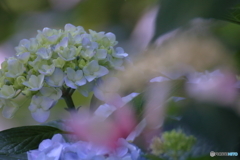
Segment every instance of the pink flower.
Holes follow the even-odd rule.
[[[230,73],[223,73],[218,70],[211,72],[199,73],[195,73],[195,75],[190,76],[189,79],[189,83],[186,84],[186,89],[189,95],[190,96],[196,99],[204,101],[212,101],[225,104],[229,104],[233,102],[235,99],[237,94],[236,83],[236,79],[234,75]]]
[[[119,108],[111,115],[111,116],[106,119],[102,117],[95,115],[92,114],[88,112],[84,111],[72,118],[70,123],[69,124],[73,129],[74,134],[80,139],[98,145],[103,146],[109,149],[114,149],[119,146],[117,146],[117,142],[119,138],[125,138],[132,132],[136,125],[135,119],[133,113],[128,106],[123,106],[125,107]]]

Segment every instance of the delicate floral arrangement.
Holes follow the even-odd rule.
[[[0,73],[1,78],[0,87],[1,87],[0,94],[0,106],[3,107],[3,115],[7,118],[11,118],[18,109],[18,105],[11,100],[16,98],[21,94],[32,99],[29,109],[34,119],[39,122],[45,122],[50,114],[50,110],[61,97],[66,98],[72,95],[75,90],[77,90],[83,95],[87,97],[96,84],[97,79],[104,76],[109,73],[109,69],[123,69],[124,58],[128,56],[121,47],[113,48],[117,43],[115,35],[112,33],[97,32],[90,30],[88,34],[81,26],[76,27],[70,24],[66,24],[64,30],[57,30],[48,28],[44,28],[43,31],[38,31],[36,38],[26,39],[21,40],[18,46],[15,48],[17,52],[15,57],[8,58],[2,63]]]
[[[138,61],[125,71],[128,54],[120,47],[115,47],[117,43],[114,33],[97,32],[90,30],[86,32],[81,25],[77,27],[71,24],[66,24],[63,30],[45,28],[37,34],[36,38],[22,39],[16,49],[16,56],[7,58],[1,65],[0,74],[0,106],[3,116],[11,119],[20,107],[16,102],[16,98],[24,96],[32,100],[28,108],[34,120],[41,123],[41,125],[19,127],[6,130],[0,132],[0,157],[14,158],[22,160],[140,160],[174,160],[187,159],[193,156],[200,144],[197,138],[182,128],[161,131],[166,115],[165,106],[181,106],[181,102],[199,102],[229,104],[234,104],[237,97],[238,81],[232,72],[221,70],[198,72],[189,66],[188,61],[178,62],[171,55],[167,58],[162,55],[158,57],[156,53]],[[70,114],[70,118],[45,123],[49,117],[51,110],[61,98],[66,102],[67,110]],[[86,97],[92,96],[92,101],[99,102],[97,107],[79,110],[80,107],[75,107],[72,96],[75,91]],[[121,83],[130,90],[130,94],[121,95]],[[157,48],[157,53],[162,50],[171,53],[175,53],[166,45],[161,49]],[[170,119],[179,121],[180,117],[174,114]],[[138,77],[140,82],[135,81],[129,85],[133,77]],[[140,85],[143,89],[130,89]],[[119,76],[116,71],[127,73]],[[164,69],[166,63],[173,65]],[[182,64],[186,65],[188,69],[184,71]],[[227,91],[227,96],[222,92]]]

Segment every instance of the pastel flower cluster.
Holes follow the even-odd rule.
[[[70,24],[66,24],[64,30],[60,30],[45,28],[41,31],[38,31],[36,38],[26,39],[21,40],[18,46],[15,48],[17,52],[16,56],[8,58],[1,64],[0,77],[0,108],[3,107],[3,116],[7,118],[11,118],[19,107],[12,100],[17,97],[20,93],[32,99],[29,109],[31,112],[33,118],[39,122],[45,122],[49,116],[50,110],[62,96],[67,89],[77,90],[86,97],[92,91],[97,79],[108,74],[110,69],[123,69],[124,58],[128,56],[121,47],[113,48],[117,43],[115,35],[112,33],[97,32],[90,30],[88,34],[81,26],[76,27]]]
[[[52,139],[47,139],[41,142],[38,149],[36,150],[32,150],[28,152],[28,160],[88,160],[92,159],[93,160],[137,160],[140,156],[140,149],[129,143],[125,140],[123,139],[119,139],[118,141],[118,145],[119,147],[114,150],[109,150],[103,147],[94,145],[88,142],[80,141],[73,143],[66,143],[61,134],[55,134]]]

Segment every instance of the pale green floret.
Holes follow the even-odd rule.
[[[95,53],[94,49],[90,48],[89,48],[85,50],[83,50],[81,51],[81,55],[84,59],[88,60],[92,58],[93,57]]]
[[[113,67],[115,69],[119,70],[123,70],[124,68],[123,64],[124,60],[119,58],[115,58],[110,56],[108,56],[108,59],[111,67]]]
[[[8,70],[8,64],[6,60],[2,62],[1,65],[1,70],[5,72],[9,71]]]
[[[13,57],[11,57],[7,60],[8,66],[8,72],[6,73],[6,77],[16,78],[18,76],[22,75],[25,70],[24,64],[22,63],[17,59]]]
[[[86,62],[86,61],[82,59],[79,61],[79,65],[78,65],[81,69],[85,67],[87,63]]]
[[[57,52],[61,51],[67,48],[68,46],[68,37],[64,37],[61,41],[61,42],[56,45],[55,50]]]
[[[68,87],[75,89],[77,89],[78,86],[81,86],[86,84],[86,79],[84,78],[82,70],[79,70],[75,71],[71,68],[67,68],[67,76],[65,78],[65,82]]]
[[[42,44],[47,43],[53,44],[57,42],[61,36],[62,36],[61,31],[60,31],[53,29],[48,28],[44,28],[43,31],[40,31],[38,30],[37,40]]]
[[[36,76],[35,75],[31,75],[29,79],[29,81],[22,83],[26,86],[29,87],[31,91],[36,91],[41,89],[43,85],[44,75],[40,75]]]
[[[105,36],[105,32],[97,32],[90,29],[89,28],[89,32],[91,36],[92,36],[94,41],[98,42],[102,40],[101,39]]]
[[[106,33],[106,37],[107,37],[111,46],[115,46],[117,43],[115,34],[114,34],[110,32],[108,33]]]
[[[31,88],[26,87],[22,90],[22,94],[26,96],[27,97],[31,97],[32,96],[34,92],[29,89]]]
[[[64,60],[66,61],[70,61],[76,59],[77,55],[79,52],[79,51],[76,47],[72,46],[69,48],[65,48],[62,50],[58,51],[58,55]]]
[[[55,68],[55,70],[51,76],[47,76],[46,78],[46,82],[49,86],[54,87],[62,87],[64,80],[65,75],[63,71],[59,68]]]
[[[25,53],[21,53],[17,55],[17,57],[21,63],[26,64],[28,61],[30,57],[30,53],[28,52],[23,52]]]
[[[5,85],[4,84],[1,88],[0,93],[0,98],[9,99],[13,98],[15,96],[16,92],[12,85],[11,86]]]
[[[47,64],[45,60],[44,62],[42,58],[38,56],[34,61],[31,61],[27,63],[32,67],[32,68],[36,70],[40,69],[41,66],[45,64],[46,66]]]
[[[107,56],[107,51],[104,49],[98,49],[95,56],[94,55],[95,59],[100,60],[104,60]]]
[[[19,108],[19,106],[14,102],[10,100],[3,100],[3,107],[2,114],[4,117],[9,119],[13,117],[15,113]]]
[[[62,58],[58,57],[58,58],[53,60],[53,65],[54,63],[55,67],[62,68],[63,68],[63,67],[65,64],[65,62]]]
[[[52,55],[52,51],[50,47],[46,48],[42,48],[38,49],[39,50],[35,53],[43,59],[47,59],[46,60],[50,59]]]
[[[24,86],[23,83],[24,81],[25,83],[26,79],[24,76],[21,76],[17,77],[15,81],[13,86],[16,88],[20,88],[19,89],[23,87]]]
[[[71,33],[72,36],[79,35],[77,34],[82,34],[86,33],[83,27],[80,26],[76,27],[74,25],[70,24],[66,24],[64,28],[66,32]]]
[[[40,73],[44,75],[50,76],[51,75],[52,75],[55,69],[55,68],[54,64],[50,65],[42,65],[40,69],[38,70],[39,72]]]
[[[103,76],[107,74],[108,74],[109,71],[108,70],[106,67],[100,66],[96,60],[92,60],[94,61],[91,61],[88,65],[83,68],[84,76],[88,81],[89,82],[93,81],[96,78],[102,77]]]
[[[20,41],[19,46],[14,49],[17,51],[17,55],[25,52],[35,53],[38,49],[39,48],[39,44],[35,38],[31,38],[30,40],[24,39]]]
[[[41,88],[40,93],[45,97],[47,97],[53,99],[54,101],[58,101],[61,97],[62,96],[62,92],[59,88],[49,87],[42,87],[42,90]]]

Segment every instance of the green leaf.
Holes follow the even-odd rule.
[[[239,1],[239,0],[189,0],[160,0],[160,9],[158,13],[156,21],[155,34],[153,38],[153,40],[155,40],[160,36],[168,32],[176,29],[185,25],[191,20],[198,17],[205,18],[210,18],[223,19],[224,15],[227,13],[230,8],[240,2]]]
[[[160,158],[157,156],[150,154],[143,156],[149,160],[162,160],[164,159]]]
[[[0,155],[0,159],[3,160],[27,160],[28,158],[27,159],[27,154],[25,153],[23,154],[18,154],[4,155]]]
[[[145,104],[144,93],[141,93],[133,99],[132,100],[130,103],[133,105],[131,106],[133,106],[138,118],[140,119],[138,120],[142,119],[144,107]]]
[[[240,5],[237,5],[237,6],[230,9],[228,11],[224,16],[223,18],[228,21],[235,23],[240,24]]]
[[[61,133],[63,133],[63,131],[53,127],[47,126],[26,126],[22,127],[18,127],[5,130],[0,132],[0,155],[18,154],[26,152],[30,150],[37,149],[39,145],[43,140],[52,138],[54,134]]]

